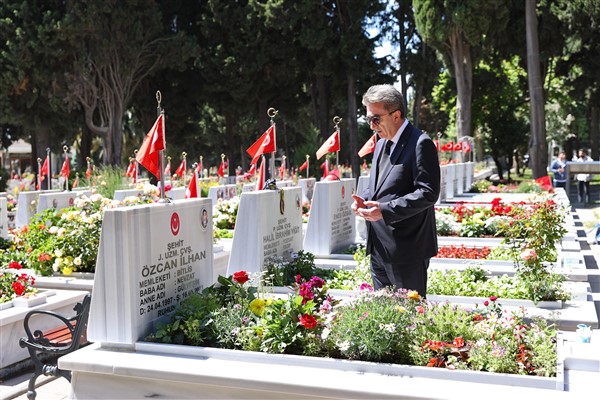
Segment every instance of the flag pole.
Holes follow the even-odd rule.
[[[342,142],[341,141],[341,135],[339,125],[342,120],[342,118],[338,116],[334,116],[333,120],[334,126],[336,130],[338,138],[338,141]],[[337,169],[339,174],[339,151],[340,150],[336,151],[336,165],[335,169]]]
[[[65,144],[63,147],[64,157],[65,155],[65,161],[63,162],[68,162],[67,159],[67,154],[68,148]],[[66,187],[65,191],[66,190],[67,192],[69,189],[68,177],[69,176],[65,177]]]
[[[90,186],[93,190],[94,185],[93,174],[93,170],[91,162],[91,158],[89,156],[87,157],[86,158],[87,166],[87,170],[91,171],[90,172],[90,174],[88,178]]]
[[[183,183],[183,184],[185,188],[186,181],[185,183],[186,177],[187,164],[186,159],[187,154],[184,150],[181,155],[184,164],[183,177],[182,175]]]
[[[227,183],[225,177],[225,166],[224,162],[226,156],[223,152],[221,155],[221,162],[220,166],[223,166],[223,175],[222,180],[223,178],[223,184],[225,184]]]
[[[204,156],[200,155],[200,178],[202,179],[204,178],[203,173],[203,157]]]
[[[51,190],[52,188],[51,174],[52,170],[50,156],[50,150],[49,146],[46,150],[48,162],[48,190]]]
[[[164,167],[164,148],[159,151],[159,162],[160,164],[158,169],[160,178],[160,189],[161,197],[159,202],[169,202],[165,195],[165,190]],[[164,111],[161,107],[162,96],[160,91],[158,89],[156,93],[157,107],[157,119]],[[163,135],[163,140],[167,141],[166,140]],[[162,134],[165,135],[164,129]],[[163,123],[164,125],[164,118]]]
[[[41,158],[38,157],[37,159],[38,167],[38,190],[42,191],[42,181],[41,176],[42,178],[41,171]]]
[[[284,154],[282,157],[282,169],[281,180],[284,180],[285,175],[286,163],[286,158],[287,158]]]
[[[273,127],[274,147],[275,151],[271,153],[271,162],[270,169],[271,171],[270,178],[274,179],[275,177],[275,155],[277,150],[276,141],[276,129],[274,119],[277,115],[279,111],[272,107],[267,110],[267,114],[270,118],[270,123]]]
[[[308,154],[306,154],[306,161],[307,165],[306,170],[306,177],[308,180],[309,176],[309,161],[310,155]]]

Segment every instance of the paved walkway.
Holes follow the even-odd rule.
[[[587,269],[597,270],[598,274],[590,276],[589,282],[592,290],[591,296],[600,320],[600,245],[594,244],[595,228],[600,222],[600,187],[592,186],[592,203],[585,205],[576,203],[577,199],[576,190],[572,190],[570,198],[573,205],[572,211],[575,223],[578,228],[578,235]],[[64,378],[39,377],[38,381],[40,385],[37,389],[37,400],[60,400],[69,399],[70,389],[70,383]],[[27,400],[26,394],[29,375],[23,375],[4,382],[0,385],[0,400]]]

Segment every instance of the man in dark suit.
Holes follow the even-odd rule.
[[[371,257],[371,273],[375,289],[391,287],[415,290],[422,296],[426,295],[427,271],[431,257],[437,254],[437,236],[434,206],[440,193],[440,169],[436,147],[428,135],[411,125],[406,118],[406,107],[402,94],[391,85],[375,85],[368,89],[363,98],[370,127],[379,137],[376,147],[368,186],[360,196],[353,195],[354,201],[351,207],[355,214],[364,218],[367,224],[367,252]]]

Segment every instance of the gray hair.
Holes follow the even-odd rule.
[[[402,118],[406,118],[406,108],[403,96],[394,86],[387,84],[377,85],[371,86],[363,96],[362,103],[364,106],[375,103],[383,103],[385,109],[389,112],[397,110],[401,111]]]

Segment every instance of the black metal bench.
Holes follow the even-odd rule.
[[[27,337],[20,338],[19,345],[28,350],[35,368],[32,376],[29,380],[27,398],[31,400],[36,398],[35,386],[37,378],[41,375],[63,377],[71,382],[71,371],[58,369],[57,360],[61,356],[77,350],[82,345],[87,343],[86,331],[91,299],[91,295],[87,294],[81,302],[76,304],[74,308],[76,315],[70,319],[53,312],[44,310],[34,310],[29,312],[24,319],[24,327]],[[42,315],[53,317],[61,321],[62,325],[44,332],[37,330],[32,331],[30,324],[30,318]]]

